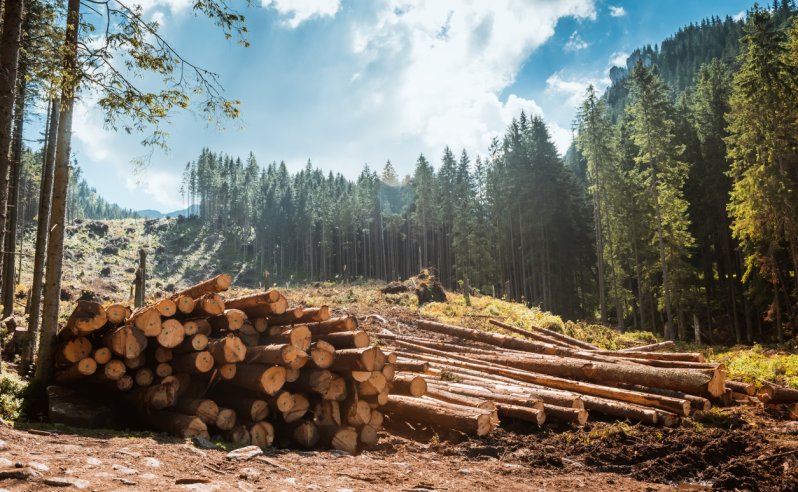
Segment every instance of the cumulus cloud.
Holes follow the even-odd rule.
[[[609,6],[610,15],[613,17],[622,17],[626,15],[627,13],[623,6]]]
[[[341,7],[340,0],[261,0],[262,6],[275,9],[281,15],[289,17],[285,20],[285,25],[293,29],[297,27],[304,22],[313,18],[328,17],[334,17]]]
[[[566,78],[559,72],[550,76],[546,82],[547,87],[545,92],[555,95],[564,96],[563,103],[574,108],[579,106],[583,100],[588,87],[592,85],[600,92],[609,85],[610,81],[606,78],[590,77]]]
[[[746,18],[746,11],[741,11],[739,12],[733,16],[733,20],[738,21],[738,22]]]
[[[379,66],[389,73],[381,74],[382,80],[374,82],[375,93],[361,103],[371,108],[378,106],[393,118],[389,123],[402,135],[419,136],[430,148],[439,149],[445,145],[483,151],[494,136],[501,134],[509,121],[523,109],[530,114],[543,114],[538,104],[517,94],[500,95],[513,82],[523,63],[532,52],[551,37],[559,19],[568,16],[583,19],[596,19],[592,0],[566,0],[555,2],[540,0],[520,3],[510,0],[448,4],[418,0],[388,0],[373,21],[358,23],[352,34],[353,50],[363,59],[365,80],[369,66]],[[379,64],[386,59],[391,60],[391,67],[386,68]]]
[[[608,63],[609,67],[617,66],[618,67],[626,67],[627,60],[630,54],[623,52],[615,52],[611,54]]]
[[[580,37],[578,33],[575,30],[571,35],[568,40],[564,46],[564,50],[568,52],[571,51],[578,51],[586,48],[590,45]]]

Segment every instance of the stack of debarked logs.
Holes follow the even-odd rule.
[[[231,276],[222,274],[134,311],[119,303],[105,307],[95,302],[81,300],[59,334],[54,382],[88,389],[96,397],[125,402],[148,427],[183,437],[218,435],[231,442],[262,446],[295,444],[306,448],[331,447],[353,453],[362,447],[376,443],[384,419],[380,407],[388,402],[390,383],[394,376],[395,356],[369,344],[369,338],[352,316],[332,317],[327,306],[312,308],[289,308],[285,297],[275,289],[225,300],[219,293],[230,288]]]

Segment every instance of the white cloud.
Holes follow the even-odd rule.
[[[609,59],[608,66],[611,67],[615,66],[620,67],[626,67],[627,60],[630,54],[623,52],[613,52]]]
[[[573,134],[571,130],[563,128],[554,122],[547,123],[547,126],[552,140],[561,155],[565,154],[572,141]]]
[[[586,48],[590,45],[580,37],[578,33],[575,30],[571,35],[568,40],[564,46],[564,50],[567,52],[572,51],[578,51]]]
[[[129,172],[125,174],[125,186],[130,192],[141,193],[147,195],[151,198],[151,202],[159,209],[165,212],[169,212],[184,207],[179,192],[179,184],[182,179],[180,175],[163,169],[151,169],[149,168],[140,173],[134,174]],[[106,196],[106,199],[113,200],[113,196]]]
[[[746,18],[746,11],[741,11],[739,12],[733,16],[733,20],[738,21],[740,21]]]
[[[532,52],[551,37],[559,19],[566,16],[595,19],[593,0],[533,1],[496,0],[491,2],[463,2],[455,5],[419,0],[388,0],[374,22],[356,24],[352,34],[353,49],[364,63],[362,80],[369,80],[375,89],[359,103],[365,108],[378,108],[393,117],[385,124],[392,125],[394,133],[404,136],[418,136],[431,149],[440,149],[445,145],[483,152],[493,136],[502,134],[508,122],[523,109],[531,114],[543,114],[537,103],[516,94],[500,95],[513,82],[523,63]],[[445,25],[446,36],[439,35]],[[385,60],[391,60],[389,67],[383,65]]]
[[[610,15],[613,17],[621,17],[626,16],[627,13],[625,9],[621,6],[609,6]]]
[[[578,107],[582,102],[585,96],[587,89],[591,84],[600,92],[609,85],[610,81],[606,78],[586,77],[582,77],[574,79],[565,79],[559,71],[549,77],[546,82],[547,85],[546,92],[555,95],[565,96],[563,103],[574,108]]]
[[[313,18],[328,17],[334,17],[341,7],[340,0],[261,0],[261,4],[265,7],[275,9],[280,15],[289,16],[284,23],[292,29],[296,28],[302,23]]]

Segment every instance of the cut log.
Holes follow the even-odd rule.
[[[336,359],[330,367],[334,371],[367,371],[371,372],[377,370],[376,360],[379,347],[366,347],[368,348],[336,350]]]
[[[134,385],[134,381],[132,377],[128,375],[124,375],[114,382],[115,388],[119,391],[125,392],[131,390]]]
[[[233,309],[246,310],[255,307],[271,304],[279,300],[281,295],[277,289],[268,289],[267,291],[228,299],[226,302],[229,308]]]
[[[337,374],[332,374],[332,380],[331,378],[329,389],[322,394],[322,396],[325,400],[342,401],[347,397],[347,388],[346,379]]]
[[[321,427],[338,427],[341,425],[342,421],[339,401],[323,400],[318,402],[314,410],[314,421]]]
[[[275,344],[288,343],[305,352],[309,351],[312,341],[311,333],[306,325],[295,325],[295,326],[285,329],[279,335],[265,337],[261,337],[260,343],[264,345]]]
[[[541,427],[545,422],[546,418],[546,414],[544,410],[508,404],[497,404],[498,415],[502,418],[511,418],[534,423]]]
[[[95,349],[92,356],[97,363],[101,365],[106,363],[112,359],[112,353],[110,349],[106,347],[100,347]]]
[[[281,366],[265,366],[257,364],[246,364],[239,366],[236,376],[230,381],[241,388],[269,395],[274,395],[284,386],[286,369]]]
[[[294,402],[293,394],[291,392],[284,390],[280,390],[275,395],[264,398],[264,399],[269,405],[270,411],[274,413],[284,413],[288,412],[293,408]]]
[[[155,375],[151,368],[145,367],[141,367],[135,372],[134,380],[137,386],[150,386],[154,381]]]
[[[424,373],[429,371],[429,363],[422,361],[418,361],[406,359],[399,359],[395,365],[395,371],[409,372]]]
[[[652,425],[662,425],[668,427],[672,427],[678,424],[680,420],[679,416],[673,413],[649,407],[592,396],[583,396],[583,400],[587,409],[613,417],[626,419]]]
[[[737,392],[744,394],[748,396],[754,396],[756,393],[756,385],[752,383],[748,383],[726,380],[726,386]]]
[[[292,436],[295,442],[296,442],[302,447],[306,449],[313,449],[320,440],[320,433],[318,428],[314,422],[306,419],[295,426],[292,432]]]
[[[57,364],[66,366],[74,364],[89,356],[92,351],[92,345],[88,338],[84,337],[79,337],[66,341],[61,347],[58,353],[58,357]]]
[[[253,422],[257,422],[265,419],[269,414],[269,406],[267,401],[261,399],[239,396],[234,397],[216,397],[217,401],[225,406],[234,410],[245,419]]]
[[[220,295],[212,293],[208,293],[196,299],[195,308],[191,316],[203,317],[207,317],[219,315],[224,313],[226,306],[224,299]]]
[[[134,326],[125,325],[117,328],[104,336],[103,342],[115,355],[126,358],[135,358],[142,354],[148,342],[144,332]]]
[[[587,346],[581,346],[568,342],[564,340],[548,336],[541,333],[532,332],[494,319],[489,319],[490,323],[503,329],[510,332],[522,335],[523,337],[554,345],[559,345],[567,348],[580,349],[594,350],[594,348],[587,348],[588,344],[584,344]]]
[[[154,358],[156,362],[161,363],[170,362],[173,358],[173,354],[172,350],[159,345],[154,348]]]
[[[230,380],[234,378],[237,373],[238,365],[234,363],[229,363],[225,364],[222,364],[217,367],[220,377],[225,380]]]
[[[314,366],[321,369],[329,368],[335,362],[335,354],[334,347],[332,351],[327,348],[327,342],[321,341],[317,341],[311,346],[310,353],[310,357],[312,360]]]
[[[249,363],[256,363],[282,365],[289,364],[297,358],[299,350],[291,344],[275,344],[273,345],[264,345],[249,347],[246,352],[244,362]]]
[[[303,394],[293,393],[291,395],[291,408],[285,412],[281,412],[282,418],[286,423],[290,423],[298,421],[306,415],[310,408],[310,401]]]
[[[622,383],[656,387],[674,390],[694,395],[716,397],[724,392],[725,371],[719,368],[708,372],[684,369],[660,368],[638,365],[612,364],[561,357],[549,359],[516,357],[505,355],[493,355],[473,354],[471,358],[533,372],[574,379],[578,379],[609,386],[616,386]]]
[[[100,374],[101,376],[101,380],[114,381],[121,379],[125,374],[127,370],[125,364],[121,360],[117,359],[113,359],[104,365],[102,370]]]
[[[342,403],[342,415],[345,422],[349,425],[358,426],[366,424],[370,421],[371,415],[371,408],[367,402],[361,399],[351,398]]]
[[[556,331],[533,325],[531,328],[536,331],[544,335],[558,340],[567,344],[579,347],[584,350],[592,351],[593,350],[599,350],[599,348],[589,343],[563,334]]]
[[[642,346],[631,347],[619,350],[619,352],[654,352],[664,350],[669,350],[675,348],[675,343],[672,341],[666,341]]]
[[[274,427],[269,422],[261,421],[252,425],[249,430],[251,438],[251,444],[264,448],[271,446],[274,440]]]
[[[247,315],[241,310],[228,308],[221,314],[208,318],[208,320],[213,329],[221,332],[224,331],[234,331],[239,330],[247,319]]]
[[[672,353],[652,352],[630,351],[608,351],[600,350],[594,352],[598,355],[620,358],[658,360],[669,361],[697,362],[702,363],[706,361],[702,353]]]
[[[160,410],[172,406],[177,402],[179,386],[179,381],[170,376],[164,379],[161,383],[145,387],[138,388],[128,393],[129,401],[135,404],[138,408]]]
[[[440,359],[436,361],[452,365],[503,376],[518,380],[553,388],[569,391],[586,395],[590,395],[613,399],[677,412],[681,415],[689,415],[690,403],[685,400],[637,392],[590,383],[586,383],[553,376],[530,372],[459,356],[442,352],[435,355],[451,356],[447,359]],[[420,354],[416,356],[423,359],[429,359],[430,356]],[[419,347],[425,351],[438,352],[433,349]],[[435,361],[435,357],[431,358]]]
[[[498,404],[510,405],[535,409],[540,410],[544,410],[544,404],[542,399],[522,394],[511,395],[500,392],[492,391],[482,387],[464,383],[458,383],[446,382],[429,378],[424,378],[425,382],[429,385],[442,387],[449,392],[466,396],[494,401]]]
[[[234,444],[241,446],[247,446],[251,444],[251,437],[249,429],[246,425],[239,424],[232,429],[228,431],[223,432],[222,434],[225,440]]]
[[[170,299],[161,299],[155,303],[154,307],[159,313],[163,317],[170,317],[175,315],[177,311],[177,307],[175,302]]]
[[[171,299],[175,299],[181,296],[187,296],[196,299],[208,293],[216,293],[226,291],[232,283],[232,277],[228,274],[220,274],[220,275],[191,286],[175,294]]]
[[[547,419],[579,426],[583,426],[587,423],[588,417],[588,412],[583,408],[578,408],[563,407],[546,403],[545,407],[545,411]]]
[[[330,344],[336,349],[347,349],[368,347],[370,342],[368,334],[364,331],[359,330],[355,331],[351,331],[339,332],[323,335],[314,336],[314,340],[321,340]]]
[[[135,310],[125,322],[126,324],[135,326],[137,328],[148,337],[155,337],[161,332],[161,315],[153,306],[145,306]]]
[[[159,344],[166,348],[172,348],[176,347],[182,343],[185,337],[185,332],[182,323],[175,319],[168,319],[162,322],[160,333],[156,337]]]
[[[219,407],[215,401],[210,399],[188,398],[181,398],[177,403],[175,407],[176,411],[189,415],[194,415],[198,417],[206,424],[215,424],[220,411]]]
[[[228,408],[220,408],[215,422],[215,426],[220,430],[224,431],[232,429],[235,425],[237,417],[235,410]]]
[[[357,384],[358,394],[364,396],[370,396],[377,395],[385,389],[387,385],[387,381],[381,371],[373,371],[368,380]]]
[[[238,337],[231,334],[223,338],[210,341],[208,345],[207,349],[212,355],[215,361],[221,364],[241,362],[245,359],[247,352],[247,347]]]
[[[301,324],[326,321],[330,319],[330,310],[328,306],[322,306],[315,308],[298,308],[298,310],[290,309],[281,315],[273,315],[269,316],[269,325],[278,325]]]
[[[99,303],[91,301],[78,301],[77,305],[67,321],[64,330],[74,336],[81,336],[86,335],[102,328],[107,322],[107,315],[105,310]]]
[[[290,385],[289,389],[293,391],[306,392],[314,392],[318,394],[323,394],[330,389],[332,378],[332,374],[329,370],[323,369],[307,369],[300,372],[299,378]]]
[[[207,427],[205,423],[197,417],[169,411],[156,411],[150,413],[147,417],[148,424],[157,429],[179,437],[185,438],[202,437],[209,438]]]
[[[285,308],[282,313],[279,314],[272,312],[272,308],[273,302],[268,304],[264,304],[250,309],[255,311],[268,319],[268,325],[273,326],[287,326],[295,324],[302,324],[301,319],[303,312],[303,307]],[[273,301],[278,303],[279,300]]]
[[[767,388],[767,391],[759,398],[765,403],[772,403],[770,404],[782,403],[787,404],[798,403],[798,389],[787,388],[779,385],[763,381],[763,388]]]
[[[358,326],[357,319],[352,316],[341,316],[343,317],[332,318],[322,322],[312,323],[307,325],[313,335],[316,336],[327,335],[332,333],[355,330]]]
[[[54,376],[54,381],[58,384],[66,384],[75,382],[95,373],[97,369],[97,363],[93,357],[86,357],[66,369],[56,372]]]
[[[124,322],[124,320],[132,314],[129,308],[121,304],[111,304],[105,308],[107,320],[107,322],[113,325],[118,325]]]
[[[672,390],[648,386],[620,384],[619,387],[626,389],[648,393],[657,394],[677,398],[684,399],[690,402],[692,412],[701,411],[707,411],[711,409],[712,405],[711,401],[706,398]]]
[[[177,296],[173,299],[176,305],[177,311],[183,314],[189,314],[193,312],[196,306],[195,301],[193,297],[186,295],[182,294]]]
[[[268,327],[268,319],[264,317],[256,317],[258,318],[254,318],[253,326],[254,326],[256,331],[259,333],[263,333],[267,331]]]
[[[418,398],[396,395],[390,395],[385,406],[386,410],[411,420],[455,429],[465,433],[480,436],[487,435],[496,425],[491,421],[490,414],[464,406],[455,411],[452,405],[440,405],[438,401],[424,397]]]
[[[415,397],[420,397],[425,395],[427,391],[427,383],[424,378],[419,376],[400,373],[397,373],[393,381],[393,392],[397,394]]]
[[[331,446],[335,449],[346,452],[353,455],[357,453],[358,447],[358,441],[359,435],[356,429],[352,427],[344,426],[335,431],[331,441]]]
[[[163,378],[169,376],[173,374],[173,369],[170,363],[159,363],[155,369],[155,373],[159,378]]]
[[[214,357],[207,351],[203,351],[176,356],[171,362],[171,366],[174,371],[189,374],[198,374],[210,372],[214,365]]]
[[[182,354],[206,350],[209,342],[208,336],[200,333],[197,333],[192,335],[186,336],[181,344],[174,348],[172,352],[175,354]]]
[[[194,318],[183,321],[184,329],[186,335],[193,335],[199,333],[209,337],[212,333],[212,328],[210,324],[206,318]]]
[[[379,440],[378,432],[370,425],[365,425],[360,428],[359,433],[359,441],[363,444],[367,446],[372,446],[376,444]]]

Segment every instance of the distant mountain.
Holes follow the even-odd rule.
[[[184,216],[195,215],[199,213],[199,205],[193,205],[184,209],[174,211],[166,213],[151,209],[139,210],[134,213],[141,217],[150,219],[165,218],[173,218],[180,215]]]

